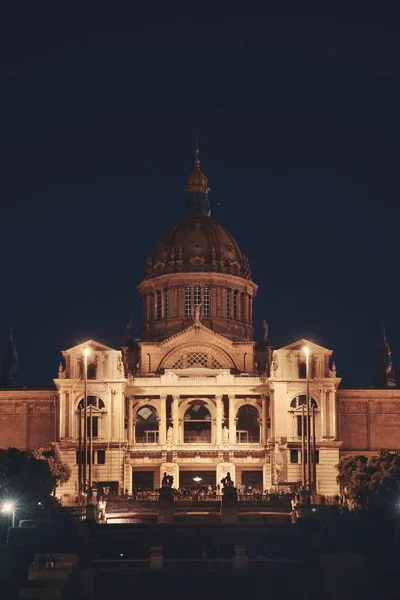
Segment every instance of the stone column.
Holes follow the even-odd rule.
[[[324,392],[322,389],[320,396],[321,397],[320,418],[320,429],[321,433],[320,437],[323,438],[327,437],[328,433],[328,429],[329,411],[328,412],[329,406],[329,391]]]
[[[262,407],[261,424],[262,422],[261,430],[261,434],[260,443],[265,444],[267,443],[267,398],[266,396],[262,396]]]
[[[166,413],[166,395],[162,395],[160,398],[159,430],[159,445],[166,445],[166,432],[167,428],[166,426],[167,422]]]
[[[129,396],[127,400],[128,406],[128,446],[132,445],[133,443],[133,402],[132,400]]]
[[[236,444],[236,422],[235,399],[234,395],[228,395],[229,401],[229,441],[230,445]]]
[[[216,438],[215,442],[217,445],[221,445],[222,441],[222,395],[217,395],[215,396],[216,402]]]
[[[173,444],[174,446],[178,444],[179,436],[179,396],[173,395],[172,409],[173,431]]]
[[[332,407],[332,434],[331,434],[334,438],[335,441],[337,438],[337,424],[336,426],[337,418],[337,410],[336,395],[334,390],[332,390],[332,402],[330,403]]]

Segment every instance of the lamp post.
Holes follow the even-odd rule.
[[[202,480],[202,478],[197,476],[197,477],[192,478],[194,479],[192,480],[195,481],[197,485],[197,489],[199,489],[200,485],[200,483]]]
[[[306,360],[306,430],[307,434],[306,443],[307,467],[307,485],[310,493],[312,489],[312,481],[311,458],[311,446],[310,415],[310,409],[309,386],[309,350],[308,346],[304,346],[303,350],[305,354]]]
[[[15,505],[14,503],[10,501],[5,501],[2,508],[2,512],[6,514],[12,514],[12,527],[16,526],[15,525]]]
[[[88,452],[87,441],[87,371],[88,357],[90,353],[90,348],[85,348],[83,352],[84,360],[84,405],[83,409],[84,411],[83,434],[83,475],[82,479],[83,487],[83,491],[86,492],[87,484],[87,472]]]

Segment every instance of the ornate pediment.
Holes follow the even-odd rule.
[[[331,355],[333,351],[308,340],[303,338],[303,339],[297,341],[278,349],[278,350],[295,351],[300,351],[306,346],[309,348],[310,354],[327,354]]]

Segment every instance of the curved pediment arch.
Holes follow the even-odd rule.
[[[195,368],[226,369],[236,369],[235,363],[231,356],[224,350],[210,343],[201,343],[189,342],[189,343],[177,346],[166,353],[160,362],[159,369],[172,369]]]

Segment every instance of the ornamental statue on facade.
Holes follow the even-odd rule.
[[[173,427],[171,426],[169,426],[167,430],[166,438],[166,442],[168,447],[171,447],[173,442]]]
[[[174,478],[172,475],[168,475],[165,471],[162,479],[162,483],[161,487],[164,488],[172,488]]]
[[[234,487],[234,483],[232,479],[229,471],[228,471],[225,477],[221,479],[221,483],[224,489],[225,488],[232,488]]]
[[[225,426],[224,425],[222,432],[222,438],[223,444],[225,447],[228,446],[229,442],[229,431],[227,427]]]
[[[201,302],[200,304],[196,305],[194,310],[195,314],[194,319],[194,325],[198,327],[200,324],[200,316],[202,304]]]

